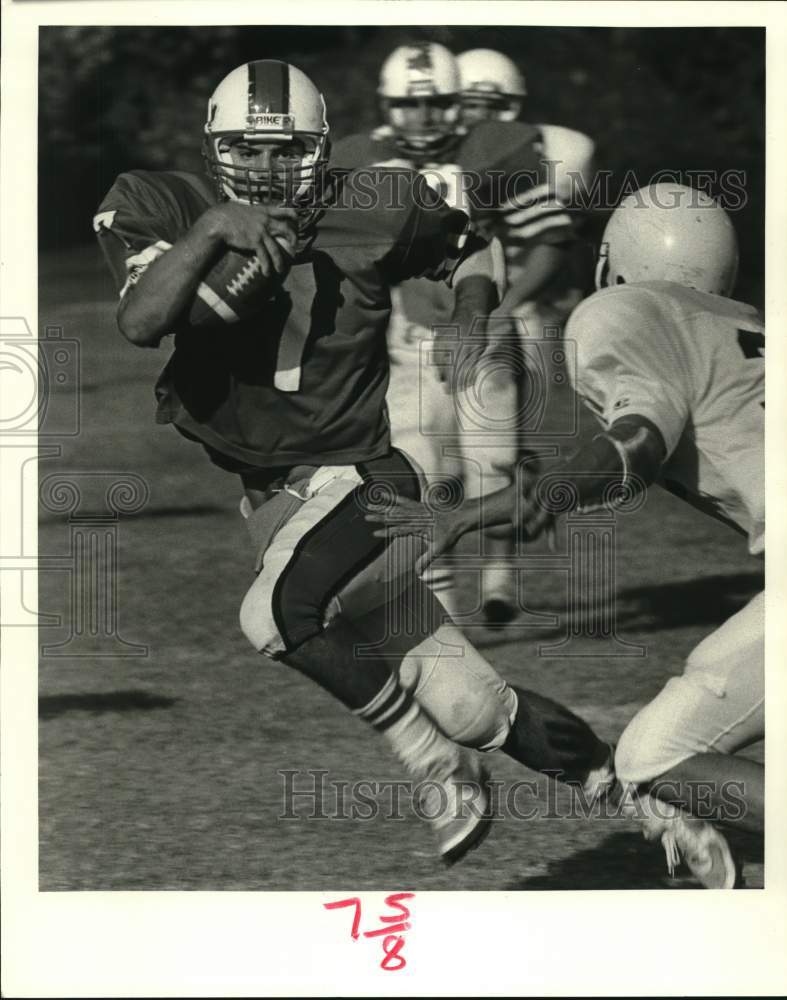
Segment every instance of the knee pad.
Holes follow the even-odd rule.
[[[434,635],[411,650],[404,658],[400,667],[400,684],[413,693],[418,702],[434,720],[446,736],[464,746],[485,752],[499,749],[507,738],[517,709],[517,695],[472,646],[466,643],[457,650],[454,638],[462,634],[453,626],[441,626]]]
[[[700,749],[699,745],[693,745],[690,720],[697,701],[708,694],[682,676],[671,678],[656,698],[637,713],[626,727],[617,744],[615,756],[615,770],[623,785],[638,785],[655,779]]]
[[[645,766],[645,755],[639,753],[639,737],[637,717],[628,724],[616,746],[614,764],[617,777],[623,786],[637,785],[653,776],[649,776]]]

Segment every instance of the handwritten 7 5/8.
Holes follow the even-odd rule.
[[[381,937],[384,954],[379,967],[386,971],[398,971],[407,965],[402,951],[405,942],[403,932],[410,929],[410,911],[401,901],[415,897],[413,893],[402,892],[389,895],[385,899],[385,905],[398,912],[379,916],[382,925],[376,929],[362,932],[363,936],[368,938]],[[323,904],[324,908],[330,910],[353,907],[354,911],[351,933],[352,940],[358,940],[361,935],[360,929],[361,915],[361,901],[357,896],[341,900]]]

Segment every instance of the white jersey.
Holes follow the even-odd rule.
[[[659,427],[668,451],[659,482],[702,510],[741,528],[748,536],[751,553],[764,551],[764,323],[754,307],[715,295],[699,292],[668,282],[647,282],[615,286],[596,293],[579,305],[569,320],[565,337],[576,342],[577,370],[570,373],[575,389],[606,427],[626,414],[638,414]]]
[[[587,194],[591,189],[595,172],[595,143],[586,134],[561,126],[546,124],[537,124],[540,135],[539,147],[545,163],[550,186],[561,203],[573,211],[574,227],[586,209]],[[554,325],[556,319],[562,326],[566,317],[582,298],[582,289],[585,285],[588,261],[582,241],[573,243],[570,259],[537,295],[536,300],[518,311],[529,326]],[[530,240],[523,243],[517,240],[517,226],[512,226],[509,233],[501,233],[506,261],[508,284],[514,284],[527,274],[532,254],[539,241]],[[528,224],[529,214],[533,209],[517,213],[524,225]]]

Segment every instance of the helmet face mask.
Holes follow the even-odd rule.
[[[385,116],[403,148],[419,153],[437,152],[451,141],[456,132],[456,127],[460,114],[459,102],[451,95],[444,96],[384,98],[382,104]]]
[[[382,67],[378,90],[383,116],[394,134],[397,143],[405,153],[415,156],[438,155],[450,145],[457,133],[460,119],[459,74],[455,59],[448,49],[435,43],[419,43],[398,47],[386,60]]]
[[[282,204],[297,208],[301,232],[309,227],[319,211],[324,171],[328,156],[328,129],[324,99],[311,81],[296,67],[273,60],[261,60],[235,68],[219,85],[209,100],[203,148],[208,174],[212,178],[219,200],[234,200],[252,203]]]
[[[638,190],[624,199],[609,219],[603,235],[596,268],[595,279],[597,289],[628,283],[651,281],[668,281],[703,292],[725,296],[731,295],[736,281],[738,265],[738,246],[736,234],[727,213],[708,196],[697,190],[675,183],[660,183]]]
[[[516,121],[521,113],[522,103],[520,99],[499,93],[494,93],[475,91],[462,91],[462,121],[467,125],[474,125],[484,121]]]
[[[296,136],[282,141],[268,137],[262,138],[252,133],[219,133],[212,139],[213,155],[206,153],[208,168],[220,197],[224,200],[234,200],[251,203],[276,204],[308,208],[318,200],[321,158],[318,143],[312,135]]]

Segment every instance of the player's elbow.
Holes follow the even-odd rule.
[[[663,436],[659,428],[651,421],[639,415],[628,415],[613,423],[609,430],[609,437],[614,439],[619,449],[625,456],[627,469],[633,474],[647,487],[657,479],[662,465],[667,455],[667,451]]]
[[[147,310],[141,309],[135,297],[127,293],[121,300],[117,313],[117,325],[123,336],[133,344],[142,347],[158,347],[164,332],[157,329]]]

